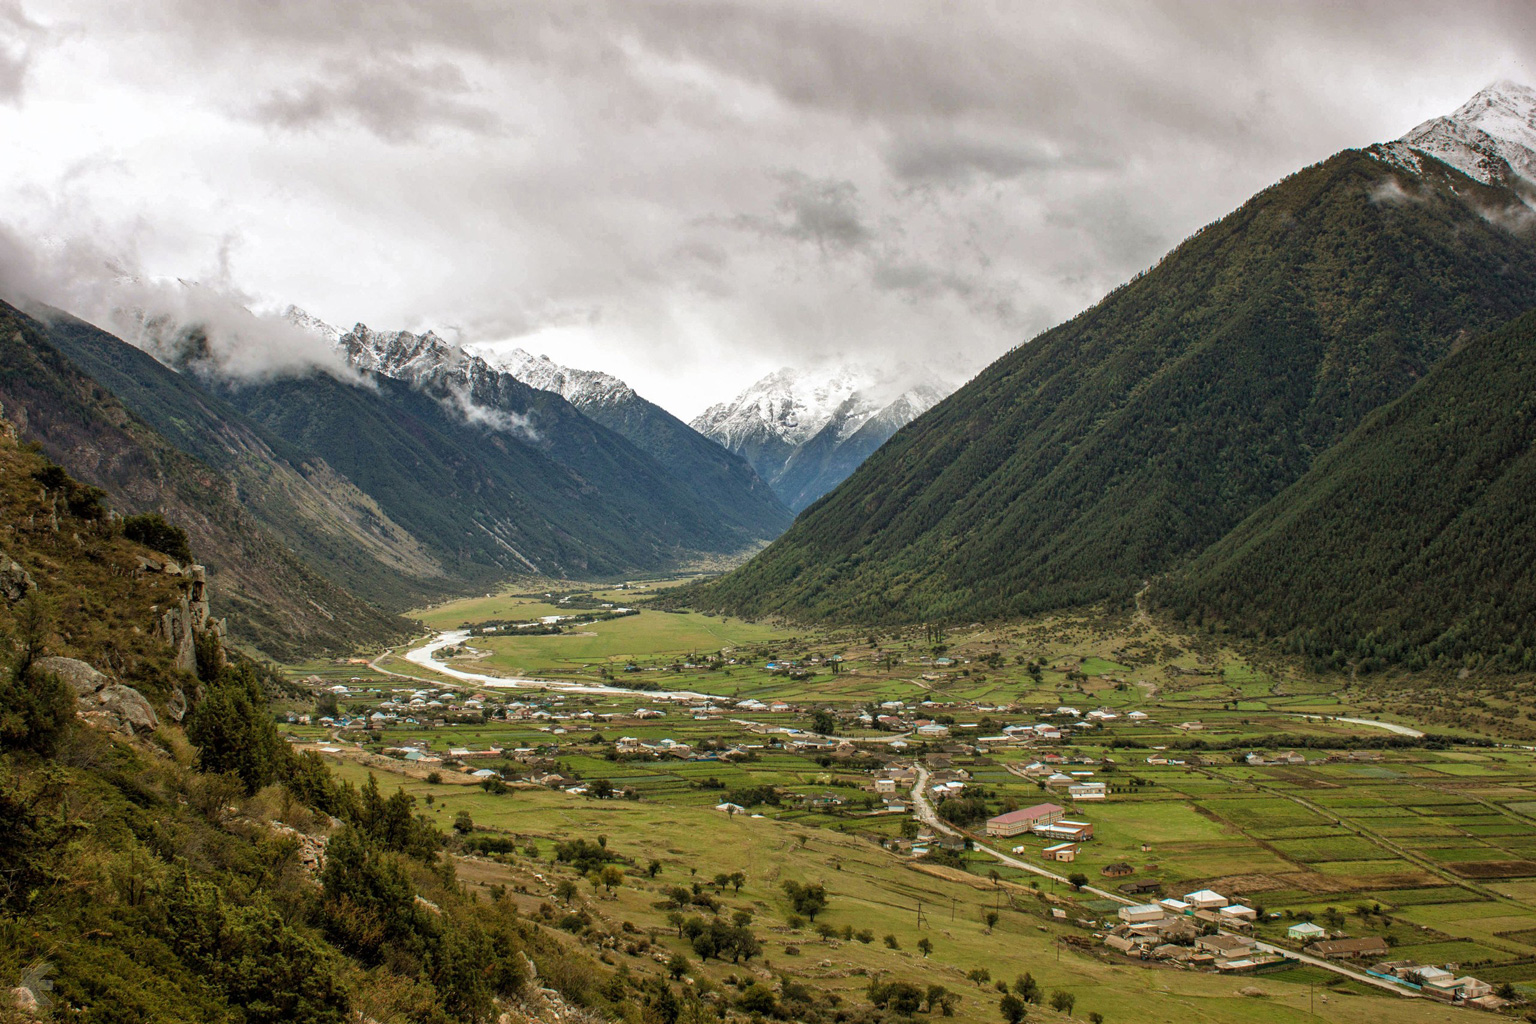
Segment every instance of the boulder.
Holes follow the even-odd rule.
[[[153,732],[159,725],[155,711],[146,698],[134,688],[118,683],[113,683],[94,693],[95,709],[106,713],[125,733]]]
[[[9,603],[15,603],[37,588],[29,573],[18,563],[0,551],[0,593]]]
[[[32,669],[36,673],[55,676],[70,686],[76,694],[78,711],[88,722],[129,735],[154,731],[159,724],[157,715],[148,700],[136,689],[115,681],[84,661],[63,657],[48,657],[34,661]]]
[[[108,685],[112,680],[87,663],[74,658],[60,657],[44,657],[33,662],[32,672],[55,676],[70,685],[79,697],[86,697]]]

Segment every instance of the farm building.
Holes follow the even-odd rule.
[[[1006,813],[989,819],[986,824],[986,834],[993,836],[1012,836],[1026,833],[1043,825],[1047,825],[1060,821],[1066,812],[1064,808],[1054,804],[1044,803]]]
[[[1126,924],[1139,924],[1159,921],[1165,916],[1163,907],[1155,903],[1121,907],[1117,912],[1118,917]]]
[[[1364,937],[1360,938],[1317,941],[1305,947],[1305,951],[1313,955],[1331,959],[1350,958],[1373,958],[1387,955],[1389,951],[1388,943],[1382,937]]]
[[[1061,819],[1050,823],[1036,826],[1030,831],[1044,838],[1065,841],[1081,842],[1093,839],[1094,827],[1091,823]]]
[[[1254,949],[1254,940],[1246,937],[1222,934],[1202,936],[1196,939],[1197,948],[1223,958],[1228,958],[1248,955]]]

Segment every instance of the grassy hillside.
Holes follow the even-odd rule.
[[[1405,392],[1462,337],[1536,306],[1536,247],[1483,215],[1517,200],[1430,161],[1422,180],[1377,157],[1379,152],[1347,151],[1282,181],[1185,242],[1152,269],[1081,315],[1008,354],[951,397],[894,436],[843,485],[802,514],[790,531],[747,566],[685,597],[697,605],[748,614],[872,622],[999,617],[1131,595],[1152,574],[1175,568],[1208,546],[1305,473],[1313,461],[1377,407]]]
[[[6,552],[31,574],[37,590],[20,600],[0,599],[0,980],[0,1021],[191,1022],[489,1021],[504,1001],[530,994],[530,965],[538,963],[545,981],[598,1012],[610,1007],[595,962],[567,951],[533,925],[461,890],[439,832],[413,812],[413,799],[334,784],[319,762],[289,752],[264,705],[278,678],[246,663],[206,675],[201,684],[172,667],[171,648],[149,632],[157,607],[176,600],[181,579],[135,571],[146,548],[127,540],[92,488],[74,482],[8,436],[0,437],[0,521]],[[74,688],[38,668],[44,656],[78,657],[128,682],[160,709],[161,726],[132,737],[76,720]],[[165,697],[178,683],[194,700],[182,730],[166,715]],[[299,851],[319,848],[324,864],[306,868]]]
[[[158,511],[190,533],[194,548],[205,553],[217,616],[227,616],[235,641],[256,645],[275,657],[349,652],[360,646],[388,642],[404,632],[405,623],[366,604],[319,575],[267,532],[241,501],[236,484],[210,467],[182,453],[54,348],[43,325],[0,302],[0,402],[21,433],[77,477],[109,492],[115,505],[126,512]]]
[[[1525,671],[1536,668],[1536,377],[1536,314],[1529,314],[1501,329],[1467,343],[1397,401],[1380,410],[1318,461],[1305,476],[1172,578],[1154,588],[1154,598],[1184,617],[1221,620],[1248,631],[1285,638],[1294,650],[1337,667],[1351,661],[1367,671],[1384,663],[1475,667],[1486,660]]]

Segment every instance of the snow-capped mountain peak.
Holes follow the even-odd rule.
[[[832,421],[844,404],[860,392],[877,384],[879,376],[866,368],[843,366],[823,374],[786,367],[765,376],[740,393],[734,400],[713,405],[691,423],[695,429],[734,450],[742,442],[761,437],[770,437],[791,445],[803,443]]]
[[[1515,177],[1536,185],[1536,91],[1525,85],[1508,81],[1499,81],[1482,90],[1450,115],[1429,119],[1406,134],[1400,141],[1413,149],[1439,160],[1486,184],[1509,184]]]
[[[472,348],[474,354],[486,360],[491,366],[508,373],[534,388],[559,394],[578,408],[600,405],[614,405],[636,398],[636,393],[622,380],[605,372],[574,369],[554,362],[546,355],[535,356],[520,348],[505,352],[490,349]]]
[[[291,303],[283,313],[283,319],[304,331],[323,339],[333,346],[339,346],[341,335],[339,329]]]
[[[792,509],[800,509],[840,481],[892,434],[942,400],[954,388],[928,369],[901,365],[880,369],[846,365],[822,372],[785,368],[761,378],[730,402],[713,405],[691,423],[694,429],[744,457]]]

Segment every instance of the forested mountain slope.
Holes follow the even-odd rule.
[[[0,302],[0,403],[21,433],[76,476],[109,492],[116,507],[128,512],[160,512],[188,531],[196,548],[205,553],[216,615],[227,616],[235,640],[257,645],[274,657],[347,653],[360,646],[390,642],[404,633],[407,624],[374,608],[318,574],[264,528],[241,501],[234,481],[176,448],[52,346],[46,326]]]
[[[389,518],[407,528],[457,579],[488,583],[519,574],[581,575],[663,564],[687,553],[686,543],[707,531],[669,481],[656,491],[615,495],[555,461],[511,433],[471,422],[434,396],[402,381],[376,375],[367,388],[319,374],[247,386],[227,385],[220,396],[272,432],[320,456],[377,501]]]
[[[1153,268],[1088,311],[1004,356],[965,387],[895,436],[838,489],[802,514],[791,530],[745,567],[682,598],[702,606],[752,614],[867,622],[1004,616],[1131,595],[1149,575],[1177,568],[1303,475],[1315,459],[1377,407],[1404,393],[1460,339],[1536,306],[1536,247],[1502,214],[1525,209],[1508,187],[1482,184],[1434,160],[1407,160],[1391,145],[1343,153],[1285,179],[1186,241]]]
[[[1223,621],[1251,632],[1285,639],[1292,649],[1339,668],[1349,661],[1366,670],[1385,663],[1474,667],[1486,661],[1524,670],[1536,669],[1536,314],[1527,314],[1509,325],[1465,344],[1398,400],[1372,414],[1288,489],[1197,558],[1186,570],[1153,587],[1152,598],[1182,616]]]
[[[609,540],[629,543],[621,562],[599,549],[591,564],[654,568],[690,553],[734,554],[777,534],[784,526],[783,512],[763,518],[758,496],[736,494],[711,471],[699,479],[672,471],[627,438],[586,415],[558,393],[534,388],[477,356],[432,334],[376,331],[359,324],[338,339],[350,362],[361,370],[399,381],[438,401],[451,415],[444,424],[458,434],[476,436],[464,442],[469,449],[488,438],[513,461],[542,464],[578,486],[582,500],[548,505],[551,522],[567,528],[579,544],[587,535],[573,524],[585,517]],[[525,483],[518,496],[537,500],[538,495]],[[568,554],[560,564],[575,565]]]

